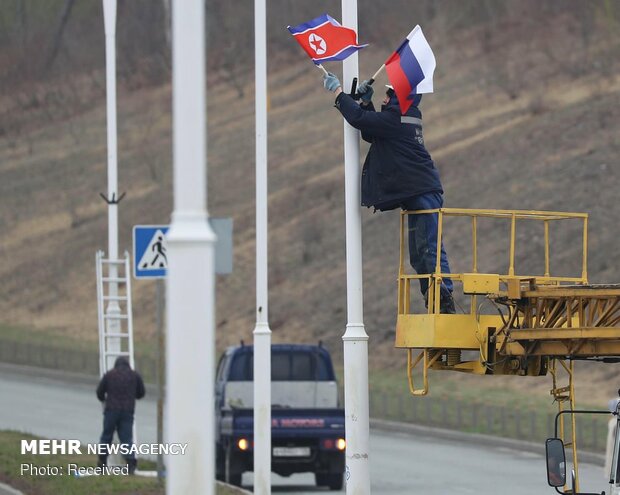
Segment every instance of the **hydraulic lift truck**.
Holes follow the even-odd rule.
[[[443,208],[431,210],[401,212],[400,237],[400,264],[398,278],[398,308],[395,347],[407,350],[407,373],[410,392],[415,396],[425,396],[429,391],[428,370],[457,371],[482,375],[540,376],[550,374],[552,378],[551,393],[559,407],[555,439],[546,445],[555,452],[560,446],[570,448],[574,473],[572,487],[567,487],[564,463],[564,476],[553,484],[560,493],[579,493],[574,382],[574,361],[587,360],[612,363],[620,361],[620,285],[590,285],[587,276],[588,214],[518,210],[490,210]],[[439,248],[434,273],[420,275],[411,273],[407,265],[407,216],[434,214],[438,216],[437,246],[441,246],[445,218],[460,217],[471,223],[472,265],[468,272],[449,274],[455,285],[455,295],[460,285],[464,299],[469,298],[469,305],[458,314],[440,314],[439,296],[442,278]],[[581,273],[571,277],[552,275],[550,269],[550,227],[557,222],[577,222],[577,240],[581,248]],[[484,273],[479,270],[479,219],[508,222],[509,234],[508,273]],[[516,274],[515,260],[517,224],[525,221],[541,222],[544,236],[544,274]],[[427,308],[415,312],[413,295],[418,289],[412,285],[422,278],[428,278],[429,284]],[[483,314],[481,310],[483,300],[494,306],[494,314]],[[618,440],[616,442],[614,467],[618,464]],[[421,377],[421,385],[414,381],[414,372]],[[615,467],[612,483],[619,477]],[[467,355],[476,358],[462,359]]]

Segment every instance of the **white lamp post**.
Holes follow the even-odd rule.
[[[118,198],[117,149],[116,74],[116,22],[117,0],[103,0],[104,26],[105,31],[106,79],[106,109],[107,131],[107,171],[108,193],[106,200],[108,207],[108,258],[113,261],[118,260]],[[110,298],[107,305],[106,312],[108,316],[106,320],[106,329],[108,334],[117,335],[121,332],[120,307],[118,301],[114,299],[118,294],[118,283],[114,281],[118,278],[118,265],[112,262],[109,266],[109,276],[110,280],[108,294]],[[106,348],[110,352],[105,363],[107,370],[112,369],[116,358],[121,349],[121,343],[119,337],[106,337],[108,340]]]
[[[256,182],[256,325],[253,332],[254,354],[253,374],[254,380],[254,494],[269,495],[271,491],[271,332],[268,321],[268,214],[267,147],[267,79],[266,48],[266,0],[255,0],[255,74]]]
[[[215,494],[215,427],[214,422],[215,294],[214,257],[215,236],[208,222],[206,171],[206,105],[205,0],[173,0],[173,97],[174,209],[168,234],[167,313],[167,399],[166,436],[168,442],[188,443],[188,447],[184,456],[167,456],[167,494],[174,495],[190,493],[209,495]]]
[[[368,386],[368,340],[363,321],[362,251],[361,228],[360,187],[359,132],[344,120],[345,195],[346,231],[347,289],[347,327],[343,336],[344,350],[345,417],[346,439],[346,494],[364,495],[370,494],[369,457],[369,409]],[[357,0],[342,0],[342,24],[357,31]],[[353,78],[358,76],[358,56],[356,52],[343,62],[343,88],[350,88]]]

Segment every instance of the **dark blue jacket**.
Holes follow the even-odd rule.
[[[362,172],[361,188],[362,205],[384,211],[399,207],[402,201],[415,196],[431,192],[443,192],[438,172],[429,153],[425,148],[423,139],[421,113],[417,106],[412,105],[404,116],[401,115],[397,100],[394,96],[387,105],[383,106],[381,112],[376,112],[372,103],[365,107],[361,106],[347,94],[341,92],[336,99],[336,106],[350,125],[361,131],[362,137],[365,141],[372,143],[365,161]]]

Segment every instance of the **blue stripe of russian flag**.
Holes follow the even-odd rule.
[[[405,76],[409,82],[410,88],[410,98],[415,94],[416,86],[426,77],[419,63],[410,46],[410,41],[406,39],[397,52],[399,56],[399,60],[400,66]]]

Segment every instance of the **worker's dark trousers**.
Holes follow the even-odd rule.
[[[418,274],[427,274],[435,272],[437,251],[438,219],[438,214],[408,214],[408,238],[410,258],[410,263]],[[404,201],[401,205],[402,210],[428,210],[441,208],[443,204],[442,194],[435,192],[416,196]],[[442,242],[440,263],[442,274],[451,273],[446,252]],[[453,289],[452,280],[448,278],[443,278],[440,292],[452,294]],[[428,279],[420,279],[420,287],[422,294],[426,295],[428,288]]]
[[[133,434],[133,427],[134,413],[129,411],[105,410],[104,412],[103,431],[100,439],[100,443],[110,445],[112,441],[115,429],[118,432],[118,436],[121,444],[125,444],[131,446],[133,443],[132,432]],[[134,454],[130,454],[124,457],[128,460],[135,458]],[[104,461],[107,456],[100,456],[100,459]]]

